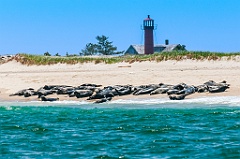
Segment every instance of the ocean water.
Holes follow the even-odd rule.
[[[164,99],[119,100],[101,104],[93,104],[85,102],[73,102],[69,101],[55,102],[0,102],[0,128],[1,133],[0,158],[88,158],[158,158],[240,158],[240,101],[239,97],[216,97],[204,98],[188,99],[181,101],[171,101]]]

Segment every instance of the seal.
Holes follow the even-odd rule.
[[[168,95],[177,94],[179,91],[180,90],[174,89],[169,89],[167,92]]]
[[[27,89],[23,89],[15,93],[8,95],[11,96],[23,96],[23,95],[27,93],[25,92],[27,92],[31,94],[30,92],[34,92],[34,89],[33,88],[29,88]],[[26,96],[27,96],[27,95],[26,94]]]
[[[168,88],[159,88],[155,90],[150,93],[150,95],[160,94],[164,94],[168,92],[167,91],[170,89]]]
[[[42,89],[42,90],[36,92],[38,96],[39,99],[41,96],[45,96],[55,93],[54,91],[50,90],[46,90]]]
[[[36,94],[38,93],[33,90],[26,90],[23,95],[25,97],[29,97],[33,95],[38,95]]]
[[[86,83],[79,86],[86,86],[97,87],[101,87],[103,85],[93,84]]]
[[[111,90],[107,89],[103,89],[101,90],[97,90],[99,91],[92,93],[94,94],[90,96],[87,100],[96,99],[100,99],[110,97],[114,97],[114,95]]]
[[[200,85],[196,86],[196,91],[199,93],[207,92],[208,91],[207,86],[208,85],[202,84],[204,85]]]
[[[181,100],[185,99],[186,94],[185,96],[185,94],[180,94],[182,95],[170,95],[169,98],[171,100]]]
[[[49,102],[57,101],[60,99],[58,98],[47,98],[44,96],[39,97],[41,98],[41,101],[51,101]]]
[[[92,95],[93,93],[93,91],[89,90],[75,90],[74,93],[74,95],[78,98],[88,97]]]
[[[226,86],[208,86],[208,91],[211,93],[218,93],[223,92],[230,87]]]
[[[94,102],[95,103],[102,103],[107,102],[112,100],[112,97],[106,97],[108,98],[103,98]]]
[[[133,90],[132,86],[128,85],[126,86],[119,86],[115,88],[115,89],[119,96],[126,95],[128,95],[132,93],[133,91]]]
[[[195,93],[196,89],[194,86],[187,86],[182,90],[181,90],[175,94],[182,94],[189,95]]]
[[[136,87],[135,88],[134,93],[133,91],[133,95],[148,94],[149,94],[153,91],[160,87],[160,85],[159,84],[155,85],[157,84],[151,84],[149,85],[143,85]]]
[[[75,88],[71,86],[58,86],[50,90],[55,91],[56,91],[57,94],[63,94],[64,96],[64,94],[68,95],[74,92]]]

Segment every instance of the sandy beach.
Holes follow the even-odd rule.
[[[98,64],[90,63],[70,65],[65,64],[61,64],[42,66],[28,66],[20,64],[15,61],[11,61],[0,65],[0,100],[9,101],[18,100],[16,101],[37,100],[37,97],[26,98],[17,96],[11,97],[9,95],[22,89],[31,88],[37,89],[45,85],[65,85],[78,86],[84,83],[91,83],[100,84],[104,86],[115,85],[119,84],[122,85],[130,84],[136,86],[140,85],[164,83],[167,84],[177,84],[183,82],[189,85],[199,85],[209,80],[213,80],[219,82],[226,80],[230,85],[231,88],[222,93],[210,94],[212,93],[196,93],[187,97],[188,98],[196,98],[200,96],[240,96],[240,83],[239,79],[240,75],[240,61],[238,57],[237,60],[203,61],[186,60],[182,61],[178,61],[150,62],[120,63],[114,64]],[[134,96],[130,95],[122,98],[156,98],[167,97],[167,95],[156,95],[153,97],[148,95]],[[59,100],[82,100],[84,99],[70,98],[62,95]]]

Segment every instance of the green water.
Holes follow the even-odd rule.
[[[85,105],[77,105],[31,106],[10,106],[0,106],[1,146],[1,158],[103,158],[240,158],[240,107],[225,105],[217,106],[219,105],[206,105],[183,104],[179,103],[174,105],[166,104],[157,105],[155,104],[148,105],[144,104],[109,104],[95,105],[91,104]]]

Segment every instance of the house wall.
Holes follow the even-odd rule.
[[[133,55],[138,54],[135,49],[134,49],[131,45],[125,53],[126,54],[128,54]]]

